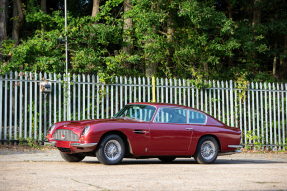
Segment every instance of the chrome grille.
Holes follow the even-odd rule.
[[[53,139],[55,140],[70,141],[77,141],[79,140],[79,136],[74,133],[73,131],[65,129],[57,129],[53,135]],[[63,134],[65,138],[62,137]]]

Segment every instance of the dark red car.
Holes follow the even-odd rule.
[[[219,154],[233,154],[240,148],[241,130],[234,127],[229,127],[216,119],[205,113],[189,107],[171,104],[157,103],[130,103],[123,108],[111,119],[105,119],[58,122],[49,128],[47,137],[49,142],[57,147],[60,151],[62,158],[69,162],[77,162],[82,160],[87,156],[96,156],[101,163],[110,165],[120,163],[123,158],[154,158],[156,157],[165,162],[171,162],[177,157],[194,157],[197,162],[206,164],[214,162]]]

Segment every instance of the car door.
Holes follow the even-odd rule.
[[[127,136],[130,144],[132,153],[139,156],[148,155],[150,135],[149,130],[150,126],[150,122],[154,116],[157,107],[141,104],[130,104],[132,105],[127,105],[114,117],[119,118],[126,119],[126,123],[124,123],[124,132]]]
[[[149,153],[153,155],[185,155],[189,149],[192,133],[190,124],[187,124],[187,110],[183,108],[175,108],[169,107],[167,108],[160,108],[154,121],[150,125],[150,148]]]

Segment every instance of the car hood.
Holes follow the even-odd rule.
[[[56,127],[55,130],[58,129],[68,129],[73,131],[78,134],[79,133],[81,133],[83,129],[87,126],[90,126],[95,125],[101,123],[135,123],[142,122],[142,121],[134,119],[122,118],[118,119],[98,119],[88,120],[72,121],[68,121],[60,122],[56,123]]]

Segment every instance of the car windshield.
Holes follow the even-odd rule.
[[[146,105],[136,105],[132,104],[134,105],[128,105],[124,106],[124,108],[119,111],[114,117],[115,118],[126,118],[139,120],[144,121],[151,121],[156,109],[154,106]]]

